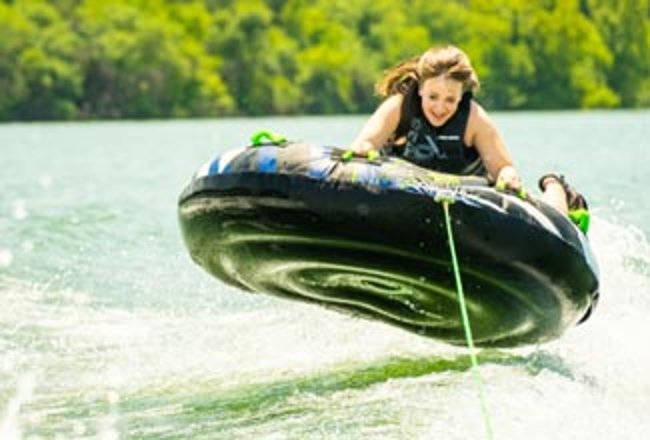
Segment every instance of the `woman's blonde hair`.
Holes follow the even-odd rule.
[[[399,93],[406,94],[413,90],[416,86],[425,80],[443,75],[447,78],[456,80],[462,83],[464,91],[478,92],[480,83],[467,55],[460,49],[451,45],[432,48],[420,55],[399,63],[385,72],[384,76],[375,86],[376,93],[383,98]]]

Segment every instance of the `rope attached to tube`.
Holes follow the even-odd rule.
[[[451,221],[449,210],[449,205],[454,202],[453,194],[440,194],[436,196],[436,202],[441,203],[444,211],[447,235],[454,274],[457,289],[457,293],[461,316],[471,363],[473,375],[479,390],[479,395],[484,422],[486,430],[487,439],[492,440],[494,437],[491,418],[489,412],[484,384],[480,373],[478,359],[476,353],[470,322],[461,279],[460,269],[457,258]]]

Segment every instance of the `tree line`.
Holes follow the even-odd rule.
[[[370,112],[378,103],[372,87],[385,69],[434,45],[454,43],[469,54],[482,82],[479,100],[491,109],[650,108],[650,0],[175,0],[3,0],[0,9],[0,121],[129,118],[167,118],[307,114],[341,114]]]

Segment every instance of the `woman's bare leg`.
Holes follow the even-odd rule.
[[[548,178],[542,182],[542,186],[544,189],[541,198],[543,201],[549,204],[565,214],[568,214],[567,197],[563,187],[556,179]]]

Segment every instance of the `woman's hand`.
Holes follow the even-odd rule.
[[[522,187],[521,181],[519,176],[517,172],[513,166],[507,165],[502,168],[499,172],[496,183],[495,185],[497,189],[502,190],[509,189],[517,192],[521,191]]]
[[[362,157],[366,157],[370,153],[376,150],[373,144],[369,141],[364,141],[355,143],[348,148],[348,151],[352,151],[352,153],[356,156]]]

